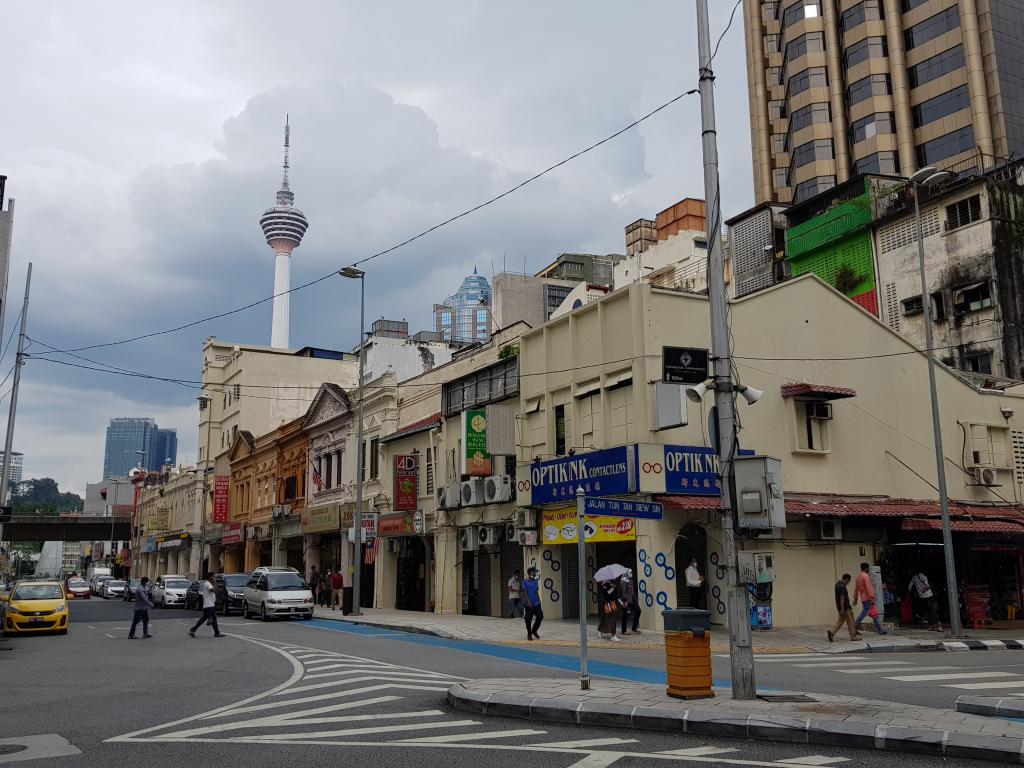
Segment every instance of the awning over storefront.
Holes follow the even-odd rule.
[[[967,533],[989,533],[1012,534],[1024,534],[1024,522],[987,520],[951,520],[951,528],[952,532]],[[901,529],[905,531],[942,531],[941,519],[906,519],[901,522]]]
[[[794,397],[809,397],[828,400],[856,397],[856,391],[846,387],[805,383],[789,383],[781,386],[781,394],[783,398]]]
[[[441,423],[441,413],[439,412],[430,416],[402,427],[394,433],[380,439],[380,443],[387,443],[417,434],[434,428]]]

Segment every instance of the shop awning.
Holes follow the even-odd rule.
[[[1024,534],[1024,522],[989,520],[951,520],[951,528],[952,532],[969,533]],[[909,519],[901,521],[901,529],[905,531],[941,531],[942,525],[940,519]]]
[[[441,413],[439,412],[418,421],[408,424],[392,434],[381,438],[379,442],[384,443],[389,442],[430,430],[441,422]]]
[[[781,394],[783,398],[794,397],[811,397],[828,400],[856,397],[856,391],[846,387],[806,383],[789,383],[781,386]]]

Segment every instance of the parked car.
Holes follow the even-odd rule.
[[[67,580],[65,587],[65,592],[68,599],[90,599],[91,595],[91,589],[85,580],[80,578],[72,578]]]
[[[200,581],[196,580],[191,582],[185,594],[185,599],[184,606],[186,610],[193,610],[202,611],[202,596],[200,590]]]
[[[122,598],[125,592],[127,583],[123,580],[117,579],[112,579],[104,582],[102,588],[102,592],[101,596],[105,599],[118,598]]]
[[[243,573],[216,574],[214,581],[215,601],[215,609],[227,617],[234,611],[242,611],[244,596],[244,589],[251,575]]]
[[[185,594],[189,587],[190,583],[188,579],[179,575],[163,575],[158,578],[152,590],[152,599],[157,608],[164,608],[185,604]]]
[[[127,588],[126,588],[122,599],[127,602],[133,602],[135,598],[135,590],[141,583],[140,579],[131,579],[127,581]],[[151,587],[148,587],[148,591],[151,591]]]
[[[312,593],[307,583],[295,569],[286,567],[260,567],[253,571],[244,589],[242,611],[244,619],[256,614],[264,621],[276,616],[300,616],[308,621],[313,618],[314,605]]]
[[[113,576],[106,574],[101,574],[93,577],[89,584],[92,595],[102,596],[103,589],[103,585],[106,581],[113,580]]]
[[[67,634],[69,622],[69,615],[66,594],[60,582],[49,580],[22,580],[17,583],[11,593],[0,596],[0,627],[3,635],[55,631],[60,634]]]

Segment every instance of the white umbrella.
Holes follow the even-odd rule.
[[[598,569],[594,574],[594,581],[599,582],[612,581],[627,573],[630,569],[618,564],[609,564]]]

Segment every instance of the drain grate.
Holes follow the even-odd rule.
[[[816,702],[817,700],[805,694],[759,694],[758,698],[764,701],[781,703],[790,702]]]

